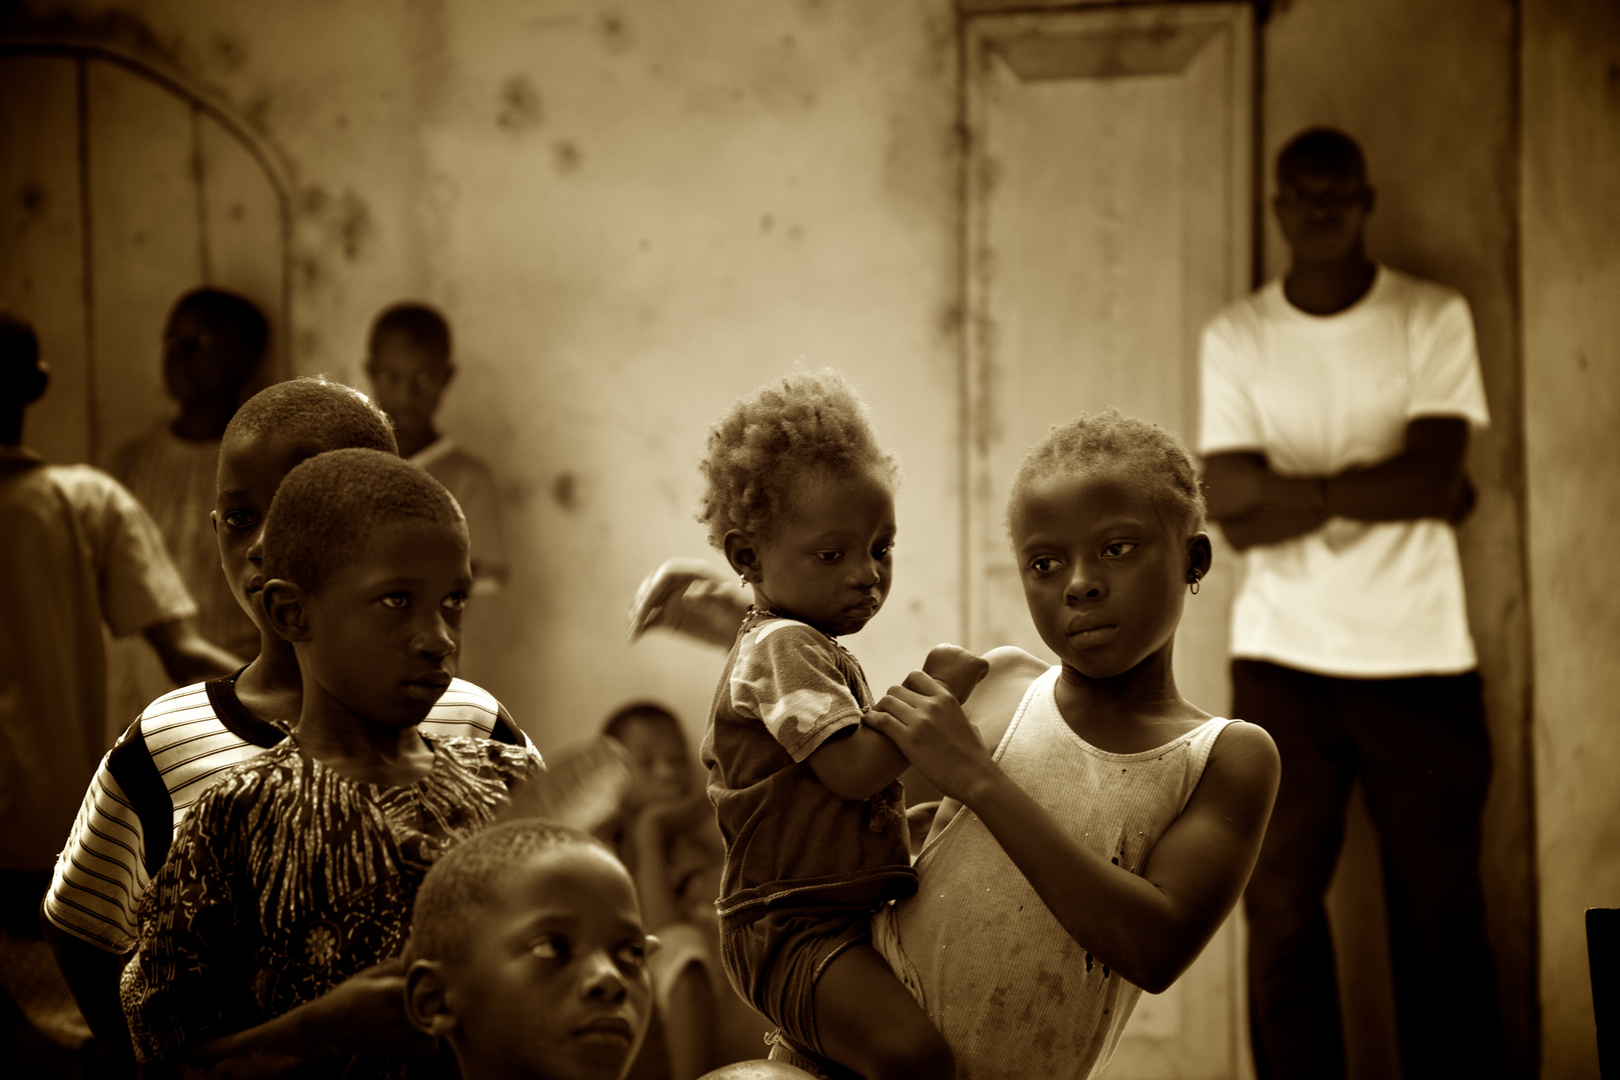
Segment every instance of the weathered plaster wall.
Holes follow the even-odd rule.
[[[1435,0],[1417,5],[1394,0],[1285,0],[1277,5],[1265,33],[1266,273],[1271,276],[1287,268],[1287,250],[1268,208],[1275,154],[1292,135],[1313,124],[1333,124],[1362,142],[1379,199],[1367,229],[1370,255],[1397,268],[1449,284],[1465,293],[1472,308],[1493,424],[1470,444],[1470,470],[1480,490],[1477,511],[1459,533],[1473,629],[1485,682],[1495,762],[1482,867],[1514,1068],[1522,1073],[1534,1066],[1535,911],[1528,718],[1529,650],[1521,519],[1524,490],[1516,233],[1515,14],[1511,0]],[[1333,913],[1343,921],[1379,919],[1379,872],[1372,843],[1358,822],[1351,830],[1352,873],[1341,872]],[[1340,957],[1351,981],[1372,986],[1382,960],[1363,951]],[[1390,1075],[1392,1045],[1364,1064],[1370,1075]],[[1349,927],[1340,939],[1378,948],[1383,942]]]
[[[694,0],[657,4],[500,0],[447,4],[393,0],[265,5],[184,0],[44,1],[5,10],[10,31],[109,44],[176,74],[243,118],[277,150],[294,187],[292,368],[358,381],[368,321],[386,303],[412,296],[443,307],[456,333],[460,371],[441,414],[444,429],[493,462],[507,497],[511,587],[469,614],[466,672],[502,697],[544,749],[587,733],[615,703],[643,694],[668,699],[698,731],[722,660],[719,654],[661,637],[628,647],[624,617],[638,579],[665,555],[708,553],[694,512],[705,427],[735,398],[798,365],[840,367],[872,403],[878,430],[904,463],[896,585],[885,614],[855,645],[876,684],[900,678],[937,641],[957,634],[954,36],[947,0],[872,5],[836,0]]]
[[[422,188],[421,116],[435,93],[433,49],[439,37],[428,6],[406,0],[374,0],[341,6],[303,0],[273,6],[193,0],[136,0],[118,3],[74,2],[7,5],[7,30],[26,36],[105,45],[177,76],[235,114],[272,146],[293,188],[295,340],[291,344],[292,365],[299,371],[338,371],[355,362],[363,343],[351,338],[350,324],[364,326],[373,297],[415,292],[426,284],[425,255],[417,211]]]
[[[0,6],[7,28],[108,44],[175,72],[247,121],[276,149],[294,188],[293,367],[357,379],[366,325],[379,306],[410,295],[442,305],[457,329],[461,372],[444,409],[445,427],[496,464],[511,504],[512,588],[472,616],[469,672],[504,697],[545,749],[584,734],[617,700],[654,693],[700,724],[719,658],[668,638],[624,646],[623,613],[639,576],[666,553],[707,554],[692,511],[704,427],[731,399],[798,362],[842,366],[873,404],[879,429],[905,462],[898,575],[888,611],[854,646],[880,685],[909,666],[935,641],[958,633],[954,51],[949,0],[672,0],[668,2],[319,0],[38,0]],[[1474,624],[1487,674],[1498,765],[1489,818],[1487,880],[1517,1065],[1533,1057],[1535,970],[1524,705],[1530,667],[1519,505],[1528,488],[1543,948],[1541,971],[1548,1076],[1591,1075],[1593,1058],[1579,909],[1616,902],[1613,708],[1605,700],[1620,623],[1599,542],[1620,511],[1611,444],[1620,404],[1616,378],[1620,43],[1606,2],[1281,0],[1265,33],[1265,159],[1306,123],[1338,123],[1363,138],[1381,196],[1370,239],[1376,257],[1460,287],[1473,302],[1495,424],[1472,450],[1481,507],[1463,535]],[[1523,168],[1519,171],[1514,94],[1515,10],[1522,10]],[[1274,229],[1265,244],[1269,272],[1283,265]],[[1514,227],[1523,210],[1523,276]]]
[[[489,606],[507,647],[474,659],[550,740],[587,729],[615,702],[646,693],[669,699],[700,729],[722,657],[660,636],[626,648],[624,614],[640,576],[666,554],[711,555],[694,517],[705,428],[734,399],[797,365],[840,367],[873,406],[876,427],[904,464],[895,588],[883,616],[851,644],[883,686],[917,664],[929,646],[956,633],[956,358],[953,333],[953,47],[948,6],[931,0],[883,4],[704,0],[670,5],[490,4],[446,7],[447,91],[425,131],[433,225],[429,292],[457,321],[466,373],[446,411],[447,425],[506,467],[518,557],[511,591]]]
[[[1598,1066],[1583,919],[1587,907],[1620,907],[1620,716],[1613,692],[1620,670],[1620,567],[1607,556],[1620,518],[1620,471],[1615,443],[1620,424],[1620,14],[1604,0],[1526,0],[1523,6],[1523,270],[1526,434],[1529,489],[1529,561],[1535,637],[1535,741],[1541,928],[1542,1075],[1549,1080],[1597,1076]]]

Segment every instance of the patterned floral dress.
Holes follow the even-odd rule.
[[[431,773],[412,784],[387,787],[353,781],[302,754],[293,737],[224,777],[198,800],[175,836],[170,854],[141,903],[136,951],[121,980],[122,1000],[138,1056],[144,1063],[174,1060],[200,1041],[256,1026],[320,996],[359,971],[399,955],[406,939],[414,897],[427,870],[444,851],[490,823],[510,787],[541,767],[533,749],[473,738],[425,738],[435,755]],[[397,1069],[334,1061],[332,1073],[394,1073]]]

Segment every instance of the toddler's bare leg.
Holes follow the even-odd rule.
[[[869,945],[855,945],[844,951],[825,969],[815,988],[815,1019],[825,1055],[870,1080],[954,1080],[954,1060],[943,1037],[877,951]]]

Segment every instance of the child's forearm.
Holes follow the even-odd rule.
[[[1071,938],[1099,960],[1132,983],[1154,994],[1166,989],[1196,956],[1204,941],[1194,939],[1169,898],[1151,882],[1081,847],[1038,802],[992,764],[962,800],[983,822]]]
[[[835,734],[814,751],[807,760],[819,780],[842,799],[865,800],[893,783],[909,766],[909,762],[890,739],[862,723]]]
[[[79,1008],[115,1075],[134,1075],[135,1058],[119,995],[119,981],[127,956],[107,952],[63,930],[47,919],[42,919],[45,938]]]
[[[632,849],[630,862],[642,911],[644,926],[648,933],[655,933],[682,918],[680,907],[669,880],[668,861],[668,836],[661,822],[644,813],[630,826],[629,835]]]
[[[235,1080],[277,1076],[303,1064],[352,1053],[408,1053],[431,1046],[431,1041],[411,1027],[404,1010],[404,977],[386,964],[357,973],[325,994],[260,1025],[197,1044],[188,1051],[185,1064],[223,1072]]]
[[[211,1039],[192,1047],[185,1057],[185,1065],[205,1070],[211,1075],[217,1071],[236,1080],[254,1080],[278,1076],[323,1056],[315,1044],[320,1041],[315,1024],[308,1022],[305,1006],[250,1029]]]

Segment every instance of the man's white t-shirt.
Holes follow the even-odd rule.
[[[1264,453],[1272,469],[1284,475],[1322,476],[1383,461],[1403,451],[1407,422],[1427,415],[1464,417],[1476,431],[1487,426],[1488,416],[1469,307],[1458,291],[1380,266],[1369,292],[1351,308],[1329,316],[1311,316],[1287,302],[1280,279],[1227,306],[1206,325],[1202,339],[1202,454],[1247,450]],[[1467,622],[1461,567],[1453,528],[1441,519],[1372,523],[1334,517],[1310,534],[1246,551],[1247,574],[1233,607],[1231,653],[1337,677],[1388,677],[1461,673],[1477,662]]]

